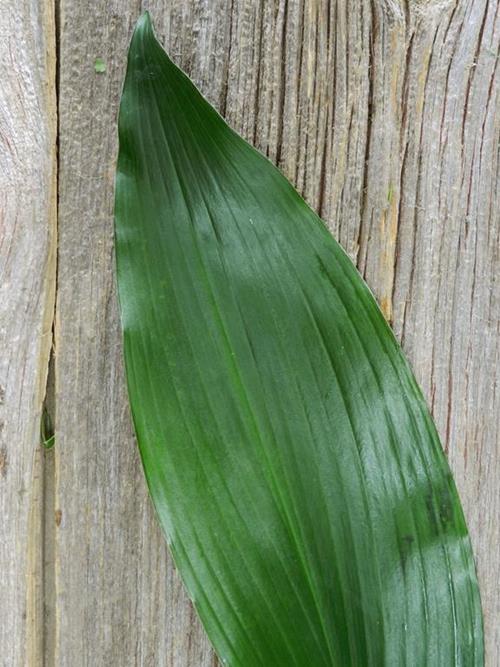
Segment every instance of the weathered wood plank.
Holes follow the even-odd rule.
[[[498,490],[500,463],[498,436],[500,423],[499,362],[500,295],[498,285],[500,270],[499,160],[500,123],[498,53],[500,38],[499,3],[482,1],[452,4],[444,14],[437,13],[432,25],[419,37],[423,50],[429,54],[426,68],[420,72],[421,97],[415,97],[414,115],[408,115],[405,129],[406,167],[402,172],[400,215],[394,289],[394,324],[429,402],[458,485],[475,551],[485,617],[486,665],[500,665],[499,589],[500,569],[499,531],[500,497]]]
[[[113,237],[113,196],[117,106],[123,78],[127,43],[140,6],[132,2],[97,2],[91,7],[86,3],[63,1],[60,8],[60,77],[59,100],[60,151],[59,256],[56,331],[57,438],[56,453],[56,591],[57,625],[55,641],[55,662],[58,666],[97,665],[212,665],[212,651],[198,626],[193,623],[193,613],[174,573],[148,501],[129,418],[123,373],[114,274]],[[95,73],[95,57],[101,57],[106,64],[106,73]]]
[[[49,353],[51,344],[55,286],[56,138],[55,65],[55,34],[51,2],[1,0],[0,6],[0,366],[0,664],[6,667],[38,663],[43,651],[42,546],[43,453],[40,449],[40,419],[45,390]]]
[[[395,0],[262,0],[156,0],[148,2],[158,33],[172,55],[234,127],[276,162],[326,220],[366,277],[405,348],[430,403],[453,468],[469,522],[478,562],[486,620],[488,665],[498,663],[499,639],[495,632],[495,595],[499,572],[496,480],[500,474],[496,435],[500,411],[498,386],[499,294],[494,282],[499,275],[498,172],[499,113],[497,60],[500,28],[497,1],[477,0],[404,2]],[[75,0],[61,0],[59,273],[57,313],[57,511],[57,613],[56,664],[211,665],[214,659],[169,561],[148,502],[130,426],[123,377],[113,267],[112,214],[116,114],[128,40],[141,3],[98,0],[91,8]],[[92,66],[97,55],[107,62],[106,72],[98,75]]]

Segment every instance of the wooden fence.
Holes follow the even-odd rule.
[[[131,428],[123,374],[113,256],[113,182],[117,142],[116,117],[128,42],[142,4],[137,0],[0,0],[0,664],[4,667],[27,665],[208,667],[217,663],[170,562],[149,503]],[[485,614],[488,666],[499,665],[499,418],[500,266],[498,154],[500,124],[498,55],[500,28],[499,0],[152,0],[148,3],[160,40],[232,125],[276,163],[325,219],[373,289],[404,348],[428,399],[459,487],[475,548]],[[49,449],[39,445],[43,404],[55,427],[55,446]]]

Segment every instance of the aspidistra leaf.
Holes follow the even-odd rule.
[[[457,493],[433,423],[415,380],[373,297],[353,265],[322,222],[275,167],[230,128],[168,57],[156,40],[147,13],[139,21],[131,43],[119,119],[120,147],[116,183],[116,253],[128,388],[135,427],[149,488],[178,569],[214,646],[225,663],[240,667],[409,666],[481,665],[483,655],[481,610],[471,547]]]

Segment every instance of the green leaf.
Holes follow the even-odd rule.
[[[139,21],[131,43],[119,119],[120,148],[116,181],[116,254],[128,388],[135,427],[149,488],[174,558],[211,641],[225,664],[248,667],[399,666],[481,665],[483,653],[480,603],[471,547],[457,493],[434,426],[414,377],[375,301],[353,265],[321,221],[274,166],[233,132],[159,46],[146,13]]]
[[[46,449],[52,449],[55,444],[55,436],[53,424],[51,416],[45,404],[42,409],[42,412],[40,436],[42,446]]]
[[[98,56],[95,60],[94,65],[95,72],[101,74],[101,73],[105,73],[106,69],[106,65],[103,59],[99,57]]]

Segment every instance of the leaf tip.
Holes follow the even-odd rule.
[[[128,71],[140,72],[139,77],[148,78],[147,72],[143,71],[148,65],[149,58],[147,56],[151,48],[157,41],[155,36],[151,17],[148,11],[144,11],[140,16],[137,21],[134,28],[129,47],[128,58]]]
[[[153,26],[150,13],[146,9],[140,16],[136,24],[134,32],[134,36],[138,34],[147,35],[153,35]]]

